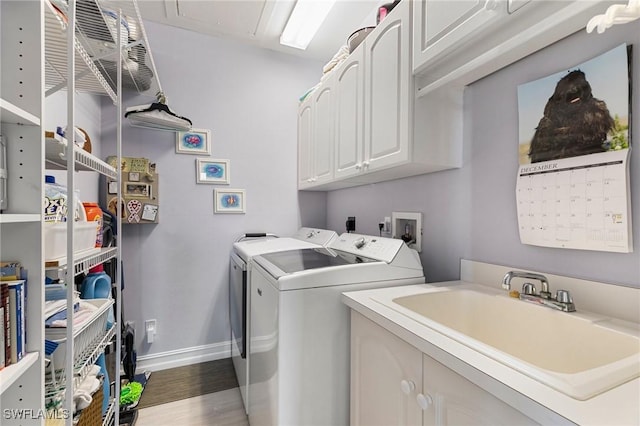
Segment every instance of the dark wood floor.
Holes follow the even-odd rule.
[[[141,397],[137,408],[140,409],[170,402],[238,387],[231,358],[223,359],[153,372],[150,376]]]

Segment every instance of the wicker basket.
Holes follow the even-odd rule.
[[[102,414],[102,408],[104,395],[103,394],[103,389],[102,384],[97,391],[92,395],[92,401],[89,406],[82,410],[80,414],[79,419],[76,426],[101,426],[103,421]]]

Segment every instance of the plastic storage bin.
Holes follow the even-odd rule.
[[[60,223],[45,223],[44,227],[45,259],[48,260],[65,257],[67,253],[67,223],[64,222]],[[79,221],[74,223],[74,252],[77,253],[95,248],[96,238],[96,222],[83,222]]]

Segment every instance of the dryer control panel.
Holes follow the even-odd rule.
[[[329,245],[329,248],[386,262],[391,263],[404,244],[402,240],[374,236],[349,233],[343,233]]]
[[[311,243],[317,244],[322,246],[326,246],[338,236],[336,232],[324,229],[301,227],[296,233],[293,237],[294,238]]]

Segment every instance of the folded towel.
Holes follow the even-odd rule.
[[[96,377],[100,372],[100,366],[94,366],[89,369],[87,376],[77,387],[74,391],[73,399],[74,405],[74,411],[81,410],[88,407],[92,401],[92,395],[99,390],[102,385],[101,381]]]
[[[323,68],[323,74],[327,74],[329,72],[343,61],[349,56],[349,50],[348,46],[344,45],[339,49],[333,57]]]
[[[319,83],[317,84],[308,90],[299,98],[299,102],[302,102],[310,95],[319,87],[321,83]]]
[[[92,315],[98,308],[90,303],[82,301],[78,302],[79,308],[75,310],[73,322],[75,326],[79,326],[89,319]],[[67,327],[66,309],[62,318],[54,318],[48,319],[45,323],[47,327]]]

